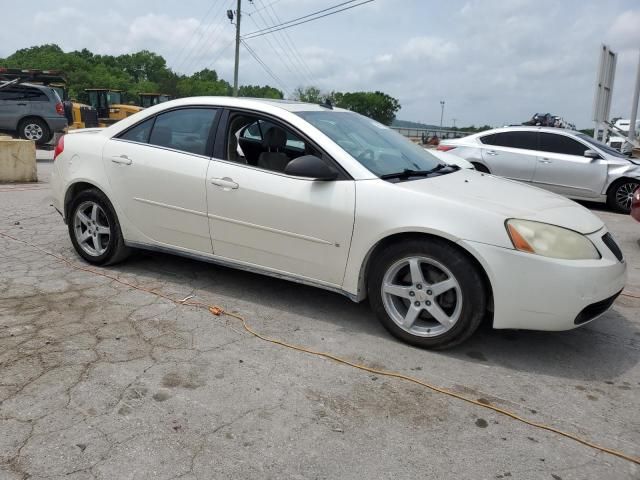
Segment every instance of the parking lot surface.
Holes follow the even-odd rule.
[[[633,463],[411,383],[357,370],[326,359],[267,343],[248,334],[234,318],[214,316],[205,309],[181,305],[106,277],[74,268],[34,246],[86,267],[74,252],[61,218],[49,205],[47,179],[51,163],[39,163],[40,184],[0,186],[0,231],[30,245],[0,236],[0,479],[114,479],[311,478],[315,479],[406,478],[541,479],[638,479],[640,469]],[[604,316],[581,329],[559,333],[480,330],[468,343],[447,352],[423,351],[397,342],[380,326],[366,303],[357,305],[342,296],[300,285],[162,254],[137,252],[124,263],[96,271],[179,300],[188,297],[241,314],[257,332],[374,367],[410,375],[620,451],[640,457],[640,299],[623,295]],[[595,209],[620,242],[629,266],[628,294],[640,296],[640,227],[630,217]]]

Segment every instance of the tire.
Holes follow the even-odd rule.
[[[478,172],[490,174],[490,172],[488,168],[484,165],[480,163],[475,162],[471,162],[474,167]]]
[[[443,349],[452,347],[465,341],[475,332],[484,317],[488,300],[484,281],[476,266],[458,249],[444,241],[415,239],[389,246],[374,258],[368,279],[368,294],[373,311],[386,329],[397,338],[414,346],[430,349]],[[415,282],[414,270],[422,277],[419,282]],[[417,311],[417,316],[411,326],[407,326]]]
[[[52,137],[51,131],[45,121],[39,118],[31,117],[32,118],[27,118],[21,121],[18,130],[19,138],[35,141],[36,145],[43,145],[50,141]]]
[[[125,244],[117,217],[112,205],[104,193],[96,189],[83,190],[73,198],[69,208],[69,216],[67,220],[68,228],[71,241],[77,253],[88,262],[95,265],[111,265],[123,260],[129,255],[130,250]]]
[[[640,185],[640,181],[629,179],[622,179],[615,182],[609,189],[607,196],[607,204],[610,209],[617,212],[626,214],[630,213],[631,209],[632,196],[635,191]]]

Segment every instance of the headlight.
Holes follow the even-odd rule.
[[[600,259],[601,255],[591,241],[583,235],[571,230],[548,224],[525,220],[511,219],[506,222],[506,226],[513,245],[518,250],[553,258],[577,260],[582,259]]]

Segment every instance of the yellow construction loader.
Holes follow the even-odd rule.
[[[156,93],[139,93],[139,103],[141,107],[146,108],[171,100],[173,98],[170,94]]]
[[[100,126],[108,126],[114,123],[138,112],[142,110],[142,107],[123,103],[123,91],[119,90],[99,88],[84,89],[88,96],[89,104],[97,111]]]

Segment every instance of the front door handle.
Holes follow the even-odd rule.
[[[498,155],[499,154],[495,151],[493,150],[490,150],[486,151],[486,154],[492,156]]]
[[[27,103],[17,103],[18,106],[27,106]]]
[[[127,165],[131,165],[132,164],[132,160],[126,155],[121,155],[117,156],[112,156],[110,160],[114,163]]]
[[[234,182],[231,178],[227,177],[222,177],[224,178],[211,178],[210,181],[211,184],[221,187],[226,190],[237,189],[238,189],[239,185],[238,183]]]
[[[543,158],[538,161],[541,163],[546,164],[550,164],[553,162],[549,159],[547,158]]]

